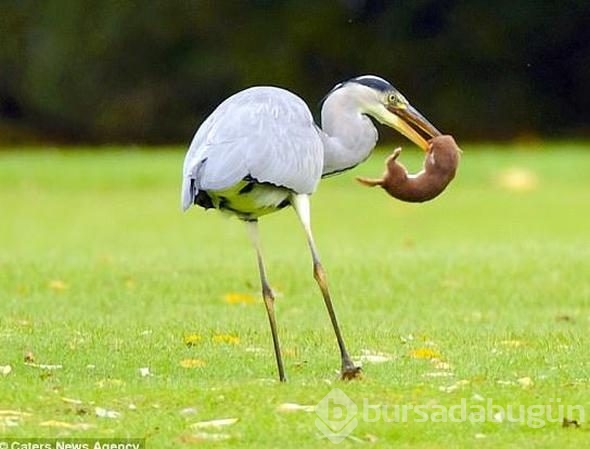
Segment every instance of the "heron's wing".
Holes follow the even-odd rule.
[[[242,91],[223,102],[200,127],[195,136],[185,159],[182,201],[184,210],[190,206],[198,190],[225,190],[248,176],[260,181],[288,188],[298,193],[313,193],[320,179],[323,165],[323,145],[309,109],[300,98],[285,90],[271,87],[256,87]]]

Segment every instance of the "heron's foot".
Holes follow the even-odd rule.
[[[349,364],[344,364],[341,373],[341,379],[343,380],[347,380],[361,379],[362,377],[362,368],[351,363]]]

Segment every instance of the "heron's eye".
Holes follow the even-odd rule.
[[[388,97],[388,102],[391,104],[395,104],[397,102],[397,98],[395,94],[390,94]]]

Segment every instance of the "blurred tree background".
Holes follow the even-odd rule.
[[[0,142],[10,144],[37,141],[106,143],[115,142],[154,143],[187,143],[201,120],[229,94],[254,84],[281,85],[301,95],[318,116],[320,99],[337,82],[360,74],[375,73],[391,81],[439,128],[463,138],[488,140],[524,137],[588,137],[590,133],[590,2],[586,0],[475,0],[469,1],[435,0],[396,1],[376,0],[334,0],[330,1],[264,0],[239,1],[223,0],[0,0]]]

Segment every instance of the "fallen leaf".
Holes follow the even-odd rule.
[[[217,334],[212,337],[212,339],[213,343],[222,344],[230,344],[235,345],[239,344],[240,340],[239,337],[233,335],[227,334]]]
[[[197,414],[198,410],[196,407],[187,407],[179,411],[180,415],[187,416]]]
[[[410,357],[414,358],[415,359],[432,359],[436,358],[439,359],[440,355],[434,350],[430,348],[416,348],[418,349],[411,350],[409,353]]]
[[[528,192],[536,189],[539,183],[537,175],[531,170],[527,168],[517,167],[510,167],[498,173],[496,177],[496,183],[498,186],[507,190],[518,192]]]
[[[95,407],[95,412],[96,416],[102,418],[117,419],[122,415],[118,412],[113,410],[109,410],[101,407]]]
[[[282,351],[283,355],[286,357],[298,357],[299,353],[300,352],[296,349],[292,348],[284,348]]]
[[[149,367],[141,367],[143,368],[139,368],[139,373],[141,377],[148,377],[152,375]]]
[[[379,438],[376,436],[372,434],[366,434],[364,438],[367,442],[371,443],[375,443],[378,442]]]
[[[13,410],[7,409],[3,409],[5,410],[0,409],[0,416],[24,417],[26,417],[32,416],[32,414],[28,412],[24,412]]]
[[[83,403],[83,401],[78,399],[69,398],[65,397],[61,397],[61,400],[66,403],[76,405],[82,405]]]
[[[522,377],[517,380],[518,384],[522,386],[524,388],[529,388],[533,386],[534,384],[533,380],[529,377]]]
[[[256,298],[253,295],[241,293],[228,293],[224,295],[223,299],[226,303],[231,304],[253,304],[258,302]]]
[[[410,334],[406,336],[401,336],[399,337],[401,342],[402,343],[404,344],[410,342],[414,340],[414,338],[413,334]]]
[[[460,380],[449,386],[441,386],[439,387],[439,391],[441,391],[449,393],[458,390],[461,386],[468,385],[470,382],[467,380]]]
[[[206,364],[203,360],[197,359],[184,359],[179,362],[179,363],[181,367],[186,368],[200,368],[206,366]]]
[[[276,411],[282,413],[301,411],[306,412],[314,412],[316,409],[315,405],[303,405],[295,403],[283,403],[277,407]]]
[[[249,347],[245,348],[246,353],[247,352],[256,353],[263,353],[267,351],[263,348],[259,347]]]
[[[49,288],[55,291],[63,291],[69,288],[69,287],[66,283],[61,280],[53,280],[49,282]]]
[[[222,419],[218,419],[214,420],[202,421],[192,424],[190,427],[194,429],[218,428],[229,426],[235,424],[238,420],[238,418],[226,418]]]
[[[429,372],[424,374],[423,376],[428,377],[451,377],[455,375],[451,372],[445,371],[437,371],[435,372]]]
[[[366,349],[361,350],[361,355],[356,359],[361,362],[376,363],[382,363],[387,362],[393,360],[393,356],[389,354],[378,352],[373,351]]]
[[[2,417],[0,420],[0,427],[16,427],[20,425],[20,418],[16,418],[9,416],[7,417]]]
[[[96,386],[99,388],[103,388],[107,386],[120,386],[124,384],[124,381],[120,379],[113,379],[110,378],[106,379],[102,379],[96,382]]]
[[[76,423],[74,424],[66,422],[53,420],[48,420],[50,421],[45,421],[38,424],[43,427],[61,428],[65,429],[80,430],[88,430],[97,426],[87,423]]]
[[[200,443],[206,441],[225,441],[230,439],[231,435],[224,433],[217,433],[199,432],[197,433],[188,435],[184,435],[179,438],[181,442],[186,443]]]
[[[431,363],[432,362],[435,369],[444,370],[450,370],[451,368],[450,364],[446,362],[436,359],[431,359]]]
[[[485,399],[484,397],[477,393],[474,393],[472,396],[472,400],[479,401],[484,401]]]
[[[183,337],[184,344],[185,343],[188,347],[193,346],[198,343],[202,340],[201,336],[197,334],[190,334]]]
[[[43,370],[53,370],[62,369],[64,365],[58,364],[45,364],[29,363],[25,363],[25,365],[30,367],[37,368]]]
[[[20,425],[22,421],[25,417],[31,416],[31,414],[26,412],[22,412],[13,410],[0,410],[0,427],[16,427]]]
[[[11,365],[0,365],[0,374],[6,376],[11,373],[12,369]]]
[[[24,362],[27,363],[33,363],[35,362],[35,358],[34,354],[30,351],[27,351],[24,356]]]

